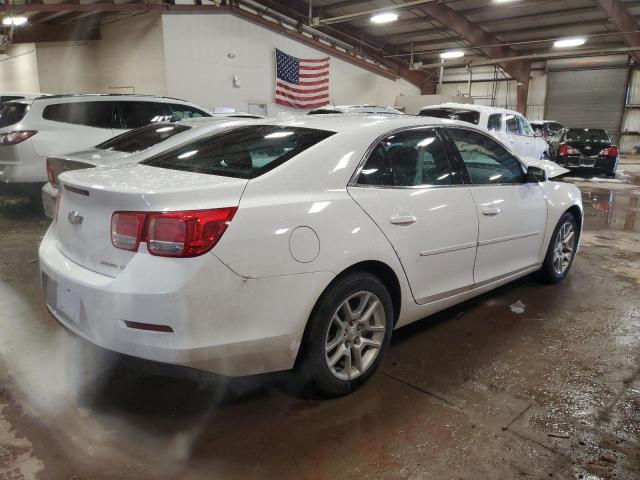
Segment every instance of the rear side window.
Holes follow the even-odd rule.
[[[436,118],[458,120],[476,125],[480,124],[480,113],[472,110],[449,108],[435,108],[431,109],[425,109],[420,112],[420,116],[427,116]]]
[[[356,183],[363,185],[411,187],[437,185],[451,185],[451,175],[448,160],[436,131],[431,128],[392,134],[377,145],[364,165]]]
[[[490,131],[498,131],[498,132],[502,131],[502,114],[493,114],[489,116],[488,120],[487,129]]]
[[[136,101],[123,101],[118,103],[120,114],[121,128],[128,129],[140,128],[151,123],[164,122],[171,120],[171,112],[167,104],[158,102]]]
[[[21,103],[10,103],[2,105],[0,108],[0,127],[5,127],[16,124],[22,120],[26,114],[29,109],[29,105]]]
[[[175,170],[248,179],[254,178],[282,164],[291,158],[334,134],[334,132],[305,128],[266,125],[262,126],[245,126],[201,138],[175,148],[142,162],[146,165]]]
[[[550,132],[554,133],[558,131],[563,128],[561,124],[552,122],[547,124],[547,128]]]
[[[130,131],[108,140],[96,146],[97,149],[110,150],[131,153],[138,152],[147,149],[168,139],[179,133],[189,130],[191,127],[185,125],[165,124],[154,124]]]
[[[171,120],[180,120],[184,119],[193,118],[210,117],[211,115],[201,110],[187,105],[175,104],[168,104],[171,111]]]
[[[47,105],[43,111],[43,118],[52,121],[82,125],[98,128],[112,128],[114,116],[114,103],[109,101],[90,101],[86,102],[73,102]]]

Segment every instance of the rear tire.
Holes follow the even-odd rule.
[[[337,397],[351,393],[361,386],[377,370],[390,341],[394,315],[393,306],[389,292],[379,278],[367,272],[352,272],[334,282],[320,297],[311,315],[304,338],[294,376],[296,390],[326,397]]]
[[[557,225],[550,240],[546,255],[541,271],[541,278],[545,283],[552,284],[558,283],[564,279],[567,275],[573,262],[578,244],[578,239],[579,233],[577,221],[573,214],[567,212],[562,216]]]

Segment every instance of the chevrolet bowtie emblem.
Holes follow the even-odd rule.
[[[67,217],[70,224],[74,225],[78,225],[82,224],[83,220],[83,218],[78,211],[74,210],[74,211],[69,212],[68,217]]]

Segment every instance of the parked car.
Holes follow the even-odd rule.
[[[58,176],[65,171],[97,167],[112,167],[124,165],[136,164],[163,149],[169,148],[204,134],[230,127],[236,125],[250,123],[261,118],[227,115],[214,115],[214,116],[188,119],[172,123],[155,123],[129,131],[108,140],[88,150],[47,158],[46,162],[48,181],[42,188],[42,197],[43,209],[46,216],[53,219],[55,212],[55,206],[58,193]]]
[[[85,169],[62,173],[57,216],[41,243],[39,254],[46,304],[53,316],[69,330],[104,348],[150,360],[185,365],[233,377],[292,368],[301,384],[330,396],[346,394],[358,387],[378,368],[393,330],[535,271],[552,284],[565,279],[577,250],[583,215],[580,191],[572,184],[548,181],[544,169],[527,167],[502,144],[479,128],[464,123],[412,116],[359,115],[336,117],[318,115],[239,126],[196,138],[130,167]]]
[[[478,126],[487,131],[511,148],[513,152],[523,159],[540,160],[548,159],[548,146],[545,141],[535,136],[532,128],[527,119],[519,113],[511,110],[488,106],[469,104],[443,103],[445,104],[426,107],[420,111],[419,115],[463,121]]]
[[[207,112],[188,102],[169,98],[138,95],[56,95],[36,98],[32,100],[15,100],[5,103],[0,109],[0,193],[22,194],[30,197],[35,208],[41,208],[41,188],[47,180],[45,158],[90,147],[131,129],[153,122],[175,119],[210,116]]]
[[[551,158],[558,164],[569,169],[583,169],[614,177],[619,161],[619,149],[612,141],[608,133],[603,129],[581,128],[562,128],[552,139],[550,144]]]
[[[550,142],[552,137],[560,130],[565,127],[559,123],[554,121],[544,120],[540,120],[536,121],[531,121],[530,124],[534,130],[535,134],[544,140],[548,143]]]
[[[368,105],[351,105],[335,106],[329,105],[312,109],[307,115],[336,114],[357,113],[372,114],[384,114],[403,115],[403,112],[395,108],[387,106],[382,106]]]

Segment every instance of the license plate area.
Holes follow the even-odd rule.
[[[57,290],[56,309],[60,312],[67,318],[77,324],[80,319],[80,307],[81,303],[79,295],[71,289],[62,285],[58,285]]]

